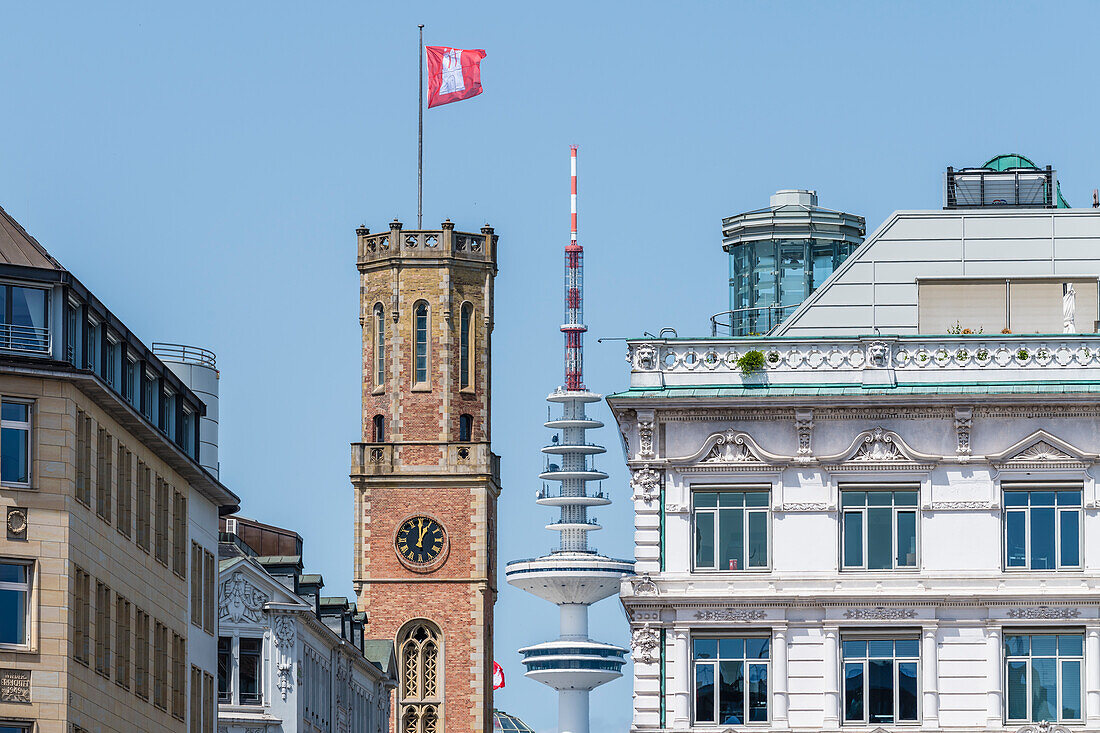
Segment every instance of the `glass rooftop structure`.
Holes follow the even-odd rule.
[[[811,190],[781,190],[771,197],[769,207],[728,217],[723,220],[723,248],[729,256],[729,311],[712,316],[712,335],[743,336],[768,333],[794,311],[802,301],[817,289],[862,242],[866,231],[864,217],[819,207],[816,192]]]
[[[535,733],[534,729],[517,717],[500,710],[494,710],[493,719],[493,731],[528,733]]]

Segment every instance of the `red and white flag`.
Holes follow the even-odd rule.
[[[505,686],[505,678],[503,670],[499,663],[494,661],[493,666],[493,690],[504,688]]]
[[[437,46],[425,46],[428,68],[429,108],[470,98],[482,93],[480,62],[486,55],[485,51],[480,49],[468,50]]]

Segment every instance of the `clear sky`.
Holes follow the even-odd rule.
[[[1084,207],[1099,183],[1097,134],[1097,5],[1066,3],[780,3],[686,2],[32,3],[3,1],[0,53],[0,203],[144,339],[176,341],[212,348],[221,369],[221,477],[243,500],[244,514],[300,531],[309,570],[324,574],[327,594],[351,594],[352,534],[348,444],[358,438],[360,357],[354,227],[384,228],[393,217],[415,225],[417,23],[426,23],[426,43],[485,49],[482,97],[425,112],[425,223],[448,218],[473,231],[489,221],[500,235],[494,343],[494,451],[502,456],[499,561],[545,553],[557,537],[540,528],[552,511],[534,506],[548,392],[561,383],[561,249],[568,237],[568,144],[580,144],[580,238],[586,249],[587,385],[604,394],[625,387],[627,372],[622,343],[595,340],[675,327],[681,335],[705,333],[708,315],[726,308],[726,260],[720,248],[720,217],[763,206],[777,188],[817,188],[823,206],[865,215],[870,233],[894,209],[939,208],[944,167],[976,165],[997,153],[1018,151],[1057,168],[1067,200]],[[557,719],[553,692],[523,678],[516,648],[557,635],[556,610],[500,581],[495,654],[509,677],[496,705],[549,732]],[[605,554],[631,556],[632,520],[618,436],[610,426],[591,437],[613,449],[603,460],[615,504],[596,513],[606,528],[592,540]],[[627,730],[631,714],[630,673],[593,694],[593,731]],[[612,598],[593,607],[593,637],[626,645],[625,616]]]

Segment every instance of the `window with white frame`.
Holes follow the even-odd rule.
[[[24,402],[12,401],[5,399],[0,403],[0,483],[6,485],[29,486],[31,481],[31,404]]]
[[[770,638],[766,636],[721,636],[710,638],[693,638],[692,651],[695,723],[734,724],[768,723],[768,680],[770,649]]]
[[[375,351],[375,387],[379,389],[383,388],[385,384],[385,339],[386,329],[384,308],[380,302],[374,305]]]
[[[1026,632],[1004,632],[1006,719],[1011,722],[1080,722],[1082,718],[1082,688],[1083,636],[1080,632],[1046,630],[1041,634],[1030,634]]]
[[[94,374],[99,374],[101,370],[102,332],[102,327],[99,321],[89,316],[87,324],[85,347],[85,368],[90,369]]]
[[[1008,569],[1042,570],[1064,568],[1079,568],[1081,564],[1081,526],[1082,494],[1080,486],[1051,484],[1043,486],[1003,485],[1005,548],[1005,564]]]
[[[727,489],[693,492],[693,519],[695,527],[695,569],[700,570],[731,570],[766,569],[769,564],[770,491],[764,487],[757,489]]]
[[[33,566],[30,561],[5,559],[0,561],[0,645],[30,646],[30,633]]]
[[[428,340],[429,328],[429,311],[427,303],[419,300],[414,306],[414,384],[427,386],[428,382],[429,362],[429,344]]]
[[[916,636],[895,638],[842,636],[844,691],[844,723],[869,724],[918,722],[919,680],[919,640]]]
[[[916,487],[867,489],[853,487],[841,487],[842,521],[842,565],[844,569],[863,569],[874,570],[917,567],[918,500],[919,491]]]

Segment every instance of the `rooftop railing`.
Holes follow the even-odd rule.
[[[980,335],[882,335],[830,337],[707,339],[628,339],[628,360],[631,365],[631,386],[637,388],[676,386],[838,384],[888,385],[897,382],[913,383],[960,382],[1022,382],[1060,380],[1097,380],[1100,376],[1100,335],[1092,334]]]
[[[711,337],[723,336],[738,337],[767,334],[777,327],[798,308],[800,304],[785,306],[768,306],[744,308],[724,311],[711,316]]]
[[[153,353],[163,361],[173,361],[204,366],[216,370],[216,356],[214,352],[203,348],[180,344],[160,342],[152,342]]]
[[[31,354],[48,355],[51,351],[50,329],[22,325],[6,324],[0,324],[0,350],[25,354]]]

